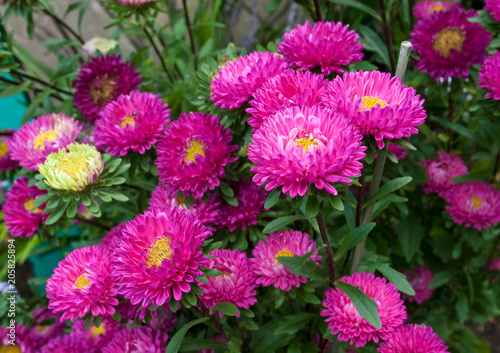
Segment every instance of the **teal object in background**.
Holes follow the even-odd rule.
[[[3,98],[0,98],[0,129],[13,129],[18,130],[20,127],[22,119],[26,111],[26,107],[28,103],[26,94],[22,93],[15,96]],[[8,74],[3,76],[8,79],[12,79]]]

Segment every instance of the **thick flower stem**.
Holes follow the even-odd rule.
[[[314,4],[316,15],[316,21],[322,21],[322,18],[320,8],[319,2],[318,0],[314,0]]]
[[[321,211],[317,214],[316,218],[319,228],[321,237],[322,237],[323,242],[326,246],[326,250],[327,256],[330,272],[330,279],[329,283],[332,288],[334,287],[334,283],[336,278],[335,267],[335,265],[331,245],[328,239]]]
[[[198,299],[199,307],[200,307],[202,315],[208,318],[212,324],[227,343],[230,341],[230,338],[222,326],[217,320],[214,315],[209,314],[209,309],[205,306],[199,298]]]

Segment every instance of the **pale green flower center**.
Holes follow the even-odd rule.
[[[83,275],[85,274],[81,274],[77,279],[75,282],[75,285],[77,289],[83,289],[89,286],[90,285],[90,281]]]
[[[45,147],[44,145],[46,140],[47,141],[52,142],[56,141],[58,133],[60,133],[56,130],[49,130],[45,132],[40,134],[35,138],[34,143],[34,149],[37,151],[44,151]]]
[[[305,138],[301,138],[296,141],[297,143],[297,147],[298,147],[302,146],[305,152],[308,152],[308,147],[312,145],[317,146],[318,144],[318,143],[311,139],[307,137],[303,137]]]
[[[193,140],[190,140],[190,147],[186,149],[186,154],[184,160],[184,161],[188,162],[189,161],[196,163],[195,158],[196,155],[200,155],[205,158],[204,146],[203,142],[195,139],[191,139]]]
[[[28,199],[23,205],[26,210],[34,214],[37,214],[42,212],[41,210],[37,208],[33,210],[32,209],[34,206],[34,200],[32,199]]]
[[[163,237],[158,239],[151,247],[148,252],[146,264],[150,269],[153,265],[158,267],[162,264],[163,260],[167,259],[169,260],[172,253],[170,246],[170,241],[171,241],[170,237]]]
[[[63,171],[76,181],[85,170],[89,164],[86,159],[81,154],[76,154],[68,153],[60,159],[57,163],[55,167],[57,171]]]
[[[3,157],[4,156],[9,152],[7,143],[3,142],[1,142],[0,145],[0,157]]]
[[[432,50],[439,52],[443,57],[448,58],[450,57],[450,51],[453,49],[461,53],[463,44],[466,39],[466,37],[461,29],[457,28],[445,28],[434,35],[434,40],[432,46]]]
[[[473,206],[474,208],[478,208],[483,202],[483,200],[477,197],[473,196],[471,198],[472,203],[473,201]]]
[[[379,104],[382,109],[386,106],[387,106],[387,102],[377,97],[369,96],[366,96],[362,97],[362,106],[361,111],[362,113],[365,111],[365,107],[367,111],[373,108]]]

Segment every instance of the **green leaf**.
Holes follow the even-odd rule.
[[[202,350],[210,350],[208,349],[220,351],[227,350],[227,345],[223,343],[211,340],[195,338],[191,337],[185,337],[182,342],[180,349],[180,351],[187,352],[197,351]]]
[[[238,202],[236,198],[228,196],[224,194],[222,195],[225,201],[229,204],[234,207],[236,207],[238,206]]]
[[[238,313],[238,309],[234,304],[227,302],[220,302],[216,304],[215,307],[219,312],[227,316],[236,316]]]
[[[95,316],[93,319],[93,323],[96,328],[99,328],[101,325],[101,317],[99,316]]]
[[[335,4],[348,6],[353,7],[366,13],[370,15],[376,19],[380,21],[382,20],[379,14],[372,8],[358,1],[354,0],[327,0],[330,2]]]
[[[119,201],[125,202],[129,200],[129,198],[121,193],[114,191],[113,192],[110,188],[106,189],[106,194],[116,200]]]
[[[223,274],[223,272],[215,269],[204,269],[205,276],[207,276],[214,277],[219,276]]]
[[[207,255],[208,254],[217,249],[222,245],[222,241],[218,241],[210,244],[206,247],[205,247],[204,251]]]
[[[424,235],[420,217],[413,215],[409,217],[404,216],[400,218],[400,222],[396,231],[398,238],[400,242],[403,253],[407,262],[410,262],[414,256],[419,250],[421,241]]]
[[[172,296],[170,300],[169,304],[171,311],[175,313],[178,310],[179,306],[179,301],[175,300],[173,296]]]
[[[50,94],[55,93],[55,91],[50,89],[48,89],[37,95],[36,96],[31,102],[26,111],[21,121],[21,126],[25,124],[27,122],[33,117],[36,110],[43,100],[45,100]]]
[[[234,192],[231,188],[230,186],[225,183],[221,183],[220,186],[220,188],[222,192],[225,196],[232,197],[234,197]]]
[[[283,0],[274,0],[266,6],[265,11],[266,11],[270,12],[275,10],[280,4]]]
[[[183,294],[183,298],[187,298],[186,299],[189,303],[192,306],[196,305],[197,301],[197,297],[196,296],[193,292],[194,291],[189,291],[191,292],[185,293]]]
[[[369,297],[357,287],[341,281],[336,281],[335,285],[351,299],[360,316],[365,319],[373,326],[377,329],[381,329],[382,325],[381,322],[380,317],[377,311],[377,304]]]
[[[324,281],[328,279],[328,275],[325,271],[327,269],[321,269],[315,262],[311,261],[307,261],[300,266],[299,266],[303,261],[302,257],[295,255],[291,257],[285,256],[281,256],[277,258],[278,262],[289,269],[291,273],[299,275],[314,280],[320,281]]]
[[[297,295],[305,301],[306,303],[319,304],[321,303],[321,301],[317,296],[312,293],[306,291],[299,288],[297,291]]]
[[[398,290],[406,294],[413,296],[415,295],[415,291],[407,280],[405,275],[393,269],[386,263],[368,262],[363,263],[363,265],[369,266],[377,270],[383,274],[389,281],[395,285]]]
[[[489,119],[484,119],[479,122],[480,124],[484,129],[493,139],[496,145],[500,147],[500,129],[498,126],[498,122],[497,125],[493,124]]]
[[[283,303],[284,301],[285,296],[285,292],[283,291],[279,291],[279,293],[276,299],[275,304],[275,309],[279,309]]]
[[[55,209],[51,212],[45,222],[46,225],[50,225],[53,224],[59,220],[62,216],[66,210],[69,205],[68,203],[62,203]]]
[[[337,260],[347,251],[351,249],[359,244],[364,240],[374,227],[377,223],[371,222],[369,223],[363,224],[360,226],[351,230],[342,240],[339,248],[337,252],[336,259]]]
[[[361,36],[365,49],[374,52],[378,54],[382,60],[383,64],[390,68],[389,54],[386,47],[384,43],[377,33],[370,28],[364,25],[359,25],[358,30]],[[350,2],[352,0],[345,0]]]
[[[274,220],[267,224],[263,231],[264,234],[268,234],[276,231],[281,229],[290,223],[298,220],[302,220],[306,218],[303,216],[295,215],[291,215],[293,216],[286,216],[278,218]]]
[[[317,196],[315,195],[311,195],[307,197],[306,210],[306,215],[312,218],[317,217],[315,216],[319,213],[320,207],[320,203]]]
[[[273,189],[268,195],[264,206],[265,209],[268,209],[272,207],[276,204],[280,197],[281,192],[280,191],[278,188],[277,189]]]
[[[312,319],[317,315],[309,313],[299,313],[297,314],[289,315],[279,319],[275,329],[273,333],[275,335],[285,334],[292,335],[302,328]]]
[[[331,195],[329,198],[329,200],[333,208],[341,212],[344,211],[344,205],[340,197],[339,196]]]
[[[406,176],[394,179],[384,184],[371,199],[367,201],[368,202],[364,205],[367,205],[381,198],[381,197],[391,193],[399,189],[410,182],[412,179],[412,177]]]
[[[173,336],[168,345],[166,351],[166,353],[176,353],[178,352],[185,335],[190,328],[196,325],[207,321],[209,319],[205,317],[205,318],[198,319],[193,321],[191,321],[185,325]]]
[[[41,206],[42,205],[54,196],[52,193],[48,193],[41,196],[34,201],[34,205],[33,209],[35,209]]]
[[[78,207],[78,202],[77,202],[74,200],[73,200],[70,205],[67,209],[66,212],[66,216],[69,218],[74,218],[76,215]]]
[[[26,81],[25,81],[20,84],[13,84],[1,90],[0,94],[0,98],[4,98],[8,97],[15,96],[23,92],[28,88],[32,81],[28,80]]]
[[[455,276],[456,272],[451,270],[443,270],[445,271],[438,272],[434,274],[434,278],[433,279],[427,288],[431,289],[439,287],[451,281],[454,276]]]
[[[466,295],[462,292],[459,296],[457,301],[455,307],[459,321],[459,322],[463,324],[467,318],[469,310],[468,300]]]

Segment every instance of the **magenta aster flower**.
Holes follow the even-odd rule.
[[[251,97],[254,92],[259,88],[270,78],[281,73],[287,68],[287,64],[280,56],[267,52],[254,52],[247,55],[239,57],[234,61],[230,61],[225,64],[214,77],[211,84],[211,99],[215,104],[216,107],[220,107],[226,109],[235,109],[244,105]]]
[[[60,315],[57,315],[46,308],[40,308],[34,311],[33,316],[35,318],[35,325],[29,329],[20,324],[20,327],[16,327],[16,342],[20,343],[21,352],[26,353],[39,353],[40,348],[46,345],[49,341],[49,340],[62,334],[65,327],[63,323],[59,322]],[[45,324],[46,321],[51,319],[56,319],[56,321],[49,324]]]
[[[119,326],[119,322],[110,317],[105,317],[101,322],[101,326],[96,327],[92,324],[88,330],[85,330],[85,321],[77,321],[73,324],[72,329],[72,333],[79,336],[91,347],[97,349],[101,349],[111,341],[113,337]]]
[[[407,150],[399,146],[394,144],[395,143],[390,143],[388,149],[389,153],[390,151],[395,156],[398,161],[405,158],[407,154]]]
[[[386,282],[386,278],[375,277],[375,275],[370,273],[355,273],[352,275],[343,277],[339,280],[357,287],[378,304],[377,311],[380,317],[382,325],[382,329],[377,329],[371,325],[368,321],[360,316],[357,310],[349,297],[338,288],[328,288],[325,293],[326,298],[322,304],[326,309],[321,311],[321,315],[325,317],[329,327],[332,331],[333,335],[339,334],[337,338],[341,341],[350,341],[350,344],[359,347],[363,347],[367,342],[372,341],[378,343],[380,339],[386,340],[392,331],[403,323],[407,319],[406,309],[401,299],[400,294],[394,285]]]
[[[497,21],[500,21],[500,1],[498,0],[485,0],[485,4],[484,9],[486,11],[490,11],[490,15],[493,16],[491,17]]]
[[[362,167],[360,160],[365,157],[366,147],[362,146],[362,136],[355,127],[342,114],[316,106],[314,107],[290,107],[278,112],[263,123],[260,129],[255,132],[252,138],[253,144],[248,147],[248,159],[258,165],[250,170],[255,174],[253,181],[258,185],[266,184],[265,188],[266,192],[283,185],[283,193],[289,193],[292,198],[298,194],[304,196],[310,183],[315,185],[319,189],[326,189],[329,193],[337,195],[337,191],[330,183],[338,182],[347,184],[351,183],[350,177],[359,175]]]
[[[147,353],[164,353],[166,348],[165,346],[168,338],[167,333],[160,334],[154,331],[149,327],[144,326],[140,327],[133,327],[128,328],[124,326],[116,333],[111,341],[102,349],[102,353],[136,353],[140,352]]]
[[[426,160],[420,163],[426,168],[426,173],[429,183],[422,186],[425,193],[428,194],[435,191],[440,197],[444,197],[444,195],[451,186],[455,184],[455,183],[451,181],[455,177],[468,174],[468,169],[465,165],[460,156],[454,155],[444,151],[437,151],[439,156],[438,158]]]
[[[57,114],[53,113],[48,115],[43,115],[24,125],[14,134],[12,140],[9,144],[12,159],[18,161],[21,166],[31,170],[38,170],[38,164],[45,162],[46,157],[52,153],[57,152],[71,143],[75,141],[82,129],[81,125],[73,118],[65,115],[61,113]]]
[[[11,152],[9,148],[9,146],[12,142],[12,136],[11,136],[3,135],[5,136],[0,136],[0,171],[10,171],[17,167],[18,163],[15,161],[11,159]]]
[[[422,106],[424,102],[416,92],[414,88],[403,85],[398,77],[393,77],[388,73],[382,73],[378,71],[364,72],[354,72],[344,73],[343,77],[338,76],[331,82],[322,98],[325,106],[341,111],[350,116],[353,124],[358,127],[363,135],[373,135],[377,142],[377,145],[381,150],[384,146],[384,138],[390,140],[408,137],[419,132],[416,127],[425,122],[427,115]]]
[[[433,294],[435,289],[430,289],[429,285],[432,281],[434,277],[433,272],[428,268],[424,265],[414,268],[410,271],[402,271],[406,275],[408,281],[414,290],[415,294],[414,297],[403,293],[402,297],[409,302],[416,302],[417,304],[421,304],[425,301],[431,298]]]
[[[96,126],[94,133],[95,143],[96,147],[107,147],[106,153],[112,153],[114,157],[119,155],[124,156],[130,150],[143,154],[153,146],[158,140],[166,124],[168,124],[170,111],[167,104],[163,104],[163,99],[153,94],[149,93],[131,92],[130,94],[119,96],[116,101],[109,102],[101,113],[101,118],[95,121]]]
[[[257,302],[255,289],[256,282],[246,254],[238,250],[222,249],[217,249],[208,254],[215,257],[209,259],[206,267],[224,272],[221,275],[213,277],[207,277],[208,283],[198,283],[204,294],[198,298],[210,309],[220,302],[228,302],[233,304],[239,308],[243,308],[247,309]],[[224,315],[220,314],[221,318]]]
[[[115,307],[118,303],[117,297],[117,287],[115,283],[115,279],[112,275],[112,256],[106,248],[95,245],[73,250],[67,255],[65,259],[60,262],[51,277],[47,282],[46,288],[49,301],[48,307],[56,313],[62,311],[61,322],[67,319],[75,321],[79,318],[83,318],[87,313],[91,312],[93,316],[99,315],[103,317],[115,314]]]
[[[239,226],[245,233],[247,226],[258,224],[257,223],[257,218],[263,209],[268,194],[250,180],[246,179],[240,181],[234,185],[233,190],[235,190],[235,197],[238,201],[238,206],[233,206],[226,203],[222,208],[222,214],[220,220],[220,226],[229,228],[230,232],[234,232]]]
[[[224,168],[229,163],[235,161],[238,157],[231,157],[231,153],[236,150],[239,146],[228,144],[232,141],[231,130],[220,124],[220,118],[208,114],[192,112],[188,114],[182,113],[178,120],[171,123],[165,131],[158,144],[157,152],[159,156],[155,162],[158,166],[158,173],[160,179],[183,191],[185,195],[191,192],[194,198],[200,198],[206,190],[214,190],[220,183],[218,178],[224,178],[225,174]]]
[[[191,290],[190,283],[194,283],[194,277],[202,276],[203,272],[198,268],[207,261],[199,249],[207,237],[211,234],[191,212],[181,209],[168,210],[155,208],[137,217],[125,225],[119,247],[115,248],[114,274],[120,286],[119,292],[134,305],[140,303],[145,307],[151,303],[155,306],[162,305],[170,300],[172,293],[175,300],[181,300],[183,292],[187,293]]]
[[[126,301],[118,305],[117,310],[121,315],[122,319],[127,319],[129,323],[132,323],[135,319],[139,319],[140,321],[144,321],[148,313],[150,313],[150,306],[143,307],[141,304],[136,304],[134,305],[129,302],[131,301]],[[155,312],[151,312],[152,316]]]
[[[298,25],[288,33],[284,34],[282,42],[278,44],[278,52],[283,55],[287,63],[293,68],[298,68],[305,70],[319,66],[323,74],[327,75],[332,72],[339,73],[343,72],[342,66],[346,66],[351,63],[361,61],[363,56],[361,52],[364,44],[358,43],[359,35],[354,31],[349,31],[349,25],[343,25],[342,23],[326,22],[318,21],[312,27],[308,20],[304,25]]]
[[[491,92],[486,93],[485,98],[492,98],[495,100],[500,100],[500,53],[498,52],[491,56],[486,59],[479,72],[479,86],[484,89]]]
[[[281,264],[277,258],[284,256],[291,257],[294,255],[301,256],[310,251],[316,248],[315,242],[309,239],[309,234],[298,231],[288,230],[272,233],[265,237],[265,242],[260,240],[252,252],[253,257],[250,262],[254,270],[254,274],[258,276],[257,283],[266,286],[274,285],[275,288],[279,288],[284,291],[289,291],[292,286],[300,287],[300,283],[307,283],[307,278],[290,273],[290,270]],[[312,254],[311,259],[317,263],[322,257],[316,252]]]
[[[404,353],[408,352],[415,353],[449,353],[448,348],[437,334],[433,332],[432,328],[428,326],[412,324],[402,325],[396,328],[389,335],[385,342],[382,342],[380,346],[376,351],[380,353]]]
[[[76,90],[74,96],[73,102],[76,108],[82,112],[84,119],[91,121],[95,121],[107,104],[123,94],[127,94],[138,89],[141,82],[141,78],[135,67],[131,66],[130,62],[122,62],[121,56],[117,56],[113,54],[96,56],[82,66],[80,71],[77,75],[77,79],[73,82],[72,87]]]
[[[433,78],[437,80],[451,77],[464,79],[468,77],[468,69],[473,65],[482,63],[487,54],[487,49],[492,37],[483,27],[477,23],[470,22],[468,18],[479,16],[475,10],[465,10],[460,7],[453,7],[448,11],[438,12],[426,20],[417,22],[411,34],[411,41],[414,49],[420,57],[415,64],[421,72],[426,72]]]
[[[500,210],[500,190],[493,187],[493,185],[483,182],[468,182],[464,183],[458,183],[449,188],[443,198],[450,204],[444,207],[453,220],[458,224],[463,224],[467,227],[473,226],[479,230],[488,228],[493,224],[500,222],[500,213],[497,211]]]
[[[489,263],[485,266],[485,270],[494,271],[500,271],[500,258],[495,258],[488,262]],[[497,281],[499,277],[497,276],[491,276],[490,279],[493,282]]]
[[[210,224],[218,223],[222,214],[220,208],[221,203],[216,196],[211,196],[208,200],[204,201],[203,199],[196,199],[187,207],[185,203],[185,198],[181,196],[177,196],[177,189],[166,183],[160,183],[152,193],[149,205],[149,209],[156,208],[163,208],[169,210],[176,208],[186,209],[198,217],[198,218],[207,228],[211,229]]]
[[[296,106],[306,106],[311,107],[320,103],[320,96],[325,89],[328,81],[321,75],[317,75],[309,71],[296,71],[289,69],[282,73],[271,78],[260,88],[253,94],[253,99],[248,103],[253,107],[246,109],[246,112],[252,116],[247,119],[248,123],[252,126],[254,131],[258,129],[267,118],[285,107]]]
[[[420,1],[414,6],[413,11],[415,17],[419,20],[425,20],[429,18],[433,15],[438,12],[445,11],[453,7],[461,7],[461,4],[459,2],[447,1]]]
[[[46,193],[46,191],[41,191],[36,186],[28,187],[28,178],[20,177],[14,181],[13,186],[6,192],[6,200],[2,208],[4,215],[4,220],[8,230],[13,237],[20,237],[25,238],[33,236],[37,229],[40,223],[44,223],[49,214],[41,214],[45,207],[44,205],[32,210],[35,200]]]
[[[98,351],[87,344],[85,340],[78,335],[72,334],[68,334],[56,337],[50,340],[38,353],[73,353],[77,352],[94,353],[98,353]]]
[[[14,325],[14,330],[0,327],[0,352],[4,353],[38,353],[38,349],[42,346],[39,344],[38,337],[31,333],[33,331],[22,324],[16,323]],[[11,338],[7,335],[14,333],[15,331],[15,343],[13,346],[10,341]]]
[[[125,223],[120,223],[111,229],[101,241],[100,246],[105,248],[112,252],[115,247],[118,246],[120,240],[122,236],[122,231],[125,227]]]

